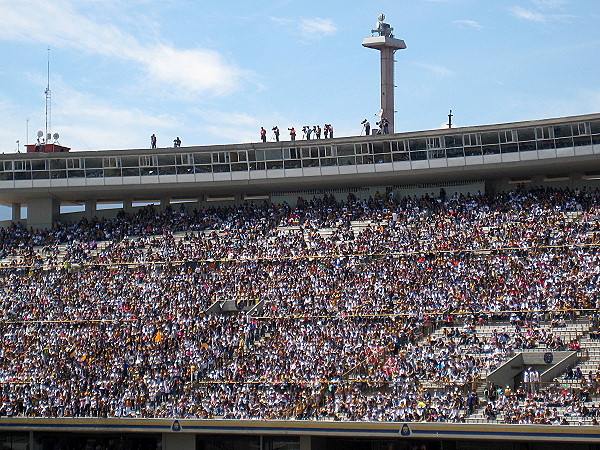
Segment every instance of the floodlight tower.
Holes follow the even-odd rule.
[[[394,133],[394,54],[396,50],[405,49],[406,45],[403,40],[394,38],[392,33],[393,29],[389,24],[382,22],[386,19],[384,14],[379,14],[376,29],[370,31],[378,35],[363,39],[362,46],[375,49],[380,50],[381,82],[381,104],[380,117],[388,120],[390,133]]]

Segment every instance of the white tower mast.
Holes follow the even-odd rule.
[[[51,136],[51,92],[49,83],[50,79],[50,49],[48,46],[47,52],[48,50],[47,67],[47,87],[45,91],[46,101],[46,124],[45,135],[46,143],[49,143]]]

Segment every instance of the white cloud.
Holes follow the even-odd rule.
[[[483,26],[477,22],[472,20],[468,20],[464,19],[466,20],[456,20],[452,22],[462,28],[471,28],[479,30],[483,28]]]
[[[285,18],[273,17],[268,17],[274,22],[286,28],[294,34],[298,34],[306,39],[315,39],[334,34],[339,30],[335,24],[331,19],[318,18],[303,18],[299,21]]]
[[[539,8],[547,8],[554,9],[559,8],[566,4],[567,4],[567,0],[533,0],[533,3]]]
[[[529,9],[518,6],[513,6],[510,10],[515,17],[528,21],[541,23],[567,20],[576,16],[565,14],[560,14],[550,13],[549,10],[557,8],[564,3],[560,0],[534,0],[534,3],[538,6],[538,10]]]
[[[138,64],[147,75],[149,81],[160,84],[166,83],[177,88],[184,89],[188,92],[218,95],[225,95],[237,90],[244,72],[228,62],[217,52],[203,48],[179,49],[166,43],[158,42],[147,43],[109,23],[104,22],[100,23],[77,12],[72,3],[62,0],[47,2],[40,2],[33,0],[5,0],[0,3],[0,14],[3,18],[3,25],[0,29],[0,39],[37,42],[54,47],[70,48],[93,54],[124,60]],[[40,24],[52,24],[44,27]]]
[[[548,20],[546,15],[537,11],[529,10],[531,9],[526,9],[520,6],[514,6],[512,9],[512,13],[518,18],[531,21],[538,22],[544,22]]]
[[[310,19],[301,19],[299,26],[301,32],[304,37],[311,38],[326,36],[333,34],[337,31],[337,27],[335,25],[332,20],[328,19],[318,18],[314,18]]]
[[[438,65],[426,63],[413,63],[415,66],[420,67],[429,71],[437,75],[442,77],[451,76],[455,75],[455,72],[445,67]]]

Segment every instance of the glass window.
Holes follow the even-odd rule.
[[[82,158],[69,158],[65,161],[67,161],[67,168],[70,169],[77,169],[84,168],[84,159]]]
[[[265,154],[264,150],[255,150],[251,152],[249,152],[249,160],[252,161],[265,161]],[[252,157],[252,153],[254,153],[254,160]]]
[[[250,163],[250,170],[265,170],[266,166],[264,162],[254,162]]]
[[[529,141],[525,142],[520,142],[519,145],[519,149],[521,152],[526,151],[531,151],[536,150],[536,142],[534,141]]]
[[[31,161],[17,160],[15,161],[14,162],[14,170],[17,171],[26,171],[31,170]]]
[[[336,156],[333,152],[332,150],[332,146],[320,146],[319,149],[319,153],[320,157],[329,157]]]
[[[572,147],[573,145],[572,138],[570,137],[567,137],[563,138],[558,138],[555,140],[556,146],[557,148],[561,148]]]
[[[555,147],[554,140],[552,139],[543,139],[541,140],[537,140],[537,147],[539,150],[548,149],[554,149]]]
[[[499,137],[498,132],[482,132],[481,135],[481,141],[483,145],[487,145],[500,143],[499,142]],[[500,132],[503,133],[505,132]]]
[[[283,161],[279,160],[280,161],[269,161],[268,160],[266,169],[283,169]]]
[[[594,122],[590,122],[590,124],[591,132],[594,134],[600,134],[600,121],[592,121]]]
[[[488,155],[499,154],[500,152],[500,147],[497,143],[496,145],[483,145],[482,150],[484,155]]]
[[[288,160],[284,161],[284,166],[286,169],[301,168],[301,161],[297,159],[293,159],[295,160]]]
[[[121,166],[121,158],[119,157],[104,157],[103,160],[103,167],[106,168],[120,168]]]
[[[183,153],[185,154],[180,154],[176,155],[176,161],[178,165],[193,165],[194,163],[194,159],[193,154],[187,153]]]
[[[284,148],[283,151],[283,155],[284,159],[301,159],[302,154],[301,149],[295,148]]]
[[[51,170],[57,170],[66,169],[66,159],[53,159],[49,160]]]
[[[210,155],[212,155],[212,160],[213,164],[220,164],[229,163],[229,152],[214,152]]]
[[[393,161],[408,161],[409,159],[409,153],[407,152],[396,152],[398,153],[393,153]]]
[[[426,160],[427,158],[427,152],[425,151],[414,151],[416,152],[411,152],[410,155],[412,161]]]
[[[193,154],[194,158],[194,163],[197,164],[210,164],[211,162],[211,153],[197,153]]]
[[[534,128],[525,128],[517,130],[517,136],[519,141],[528,141],[535,140],[535,132]]]
[[[213,172],[216,173],[221,173],[230,172],[230,168],[229,164],[214,164],[212,167]]]
[[[282,149],[268,149],[270,150],[265,150],[265,159],[268,161],[282,160],[283,156]]]
[[[571,128],[571,124],[566,124],[568,125],[554,126],[553,129],[554,133],[554,137],[559,138],[564,137],[568,137],[572,136]]]
[[[550,139],[554,137],[554,129],[551,127],[536,127],[535,129],[535,133],[536,139]]]
[[[510,143],[517,142],[518,138],[518,135],[517,130],[504,130],[499,133],[500,135],[500,139],[501,143]]]
[[[158,167],[159,173],[159,175],[172,175],[176,173],[176,169],[175,166],[160,166]]]
[[[175,163],[175,159],[174,155],[170,154],[168,155],[158,155],[158,165],[161,166],[167,166],[174,165]]]
[[[139,165],[142,167],[156,167],[158,164],[158,159],[157,155],[143,155],[139,157]]]
[[[442,148],[441,139],[440,137],[427,137],[426,140],[427,148],[430,149],[437,149]]]
[[[464,151],[462,147],[458,148],[452,148],[446,149],[446,153],[448,158],[461,157],[465,156],[464,155]]]
[[[427,153],[429,153],[429,159],[439,159],[444,158],[446,157],[445,150],[443,149],[439,149],[435,150],[431,150]]]
[[[589,135],[590,133],[590,123],[586,122],[583,123],[573,124],[573,135],[575,136],[579,135],[577,136]]]
[[[119,168],[109,168],[104,170],[104,177],[120,177],[121,175],[121,169]]]
[[[471,134],[467,134],[463,135],[463,141],[465,146],[472,146],[481,145],[481,134],[479,133],[473,133]]]
[[[444,137],[445,141],[445,144],[446,148],[451,148],[462,147],[463,143],[462,139],[462,135],[450,135]]]
[[[574,146],[584,146],[592,144],[591,140],[591,136],[587,135],[588,136],[582,135],[584,136],[577,136],[573,138],[573,142]]]
[[[511,153],[516,152],[520,149],[519,148],[517,143],[507,143],[501,145],[501,149],[502,153]]]
[[[41,170],[49,170],[50,166],[50,161],[48,160],[32,160],[31,163],[32,170],[36,171]]]
[[[410,139],[409,141],[410,149],[411,151],[420,150],[425,150],[427,147],[427,143],[425,138],[419,138],[415,139]]]
[[[68,177],[71,178],[83,178],[85,175],[84,170],[74,169],[70,169],[68,172]]]
[[[123,156],[121,161],[122,163],[122,167],[126,167],[135,168],[139,167],[140,159],[138,156]]]
[[[465,156],[480,156],[482,155],[482,151],[481,147],[465,147],[464,150]]]
[[[98,169],[103,167],[102,160],[102,159],[98,157],[99,158],[85,158],[85,163],[86,169]]]
[[[136,167],[128,167],[130,168],[126,168],[122,169],[122,173],[124,177],[127,176],[139,176],[140,170],[140,168]],[[69,177],[71,177],[71,171],[69,171]]]
[[[336,144],[337,150],[337,155],[340,156],[348,156],[355,155],[354,145],[352,144],[338,144],[337,146]]]
[[[355,156],[348,156],[344,157],[339,157],[338,160],[338,164],[341,166],[354,165],[355,163]]]

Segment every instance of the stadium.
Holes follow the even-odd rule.
[[[27,145],[28,153],[0,154],[0,204],[10,209],[12,218],[0,224],[0,295],[2,338],[0,345],[0,440],[2,449],[303,450],[397,450],[544,449],[550,442],[558,450],[600,449],[600,113],[463,127],[446,128],[398,133],[394,129],[394,51],[407,48],[380,15],[374,34],[362,44],[381,53],[381,106],[378,131],[360,136],[280,141],[203,146],[175,146],[146,149],[71,151],[40,132],[45,141]]]
[[[600,203],[600,114],[514,123],[310,141],[89,152],[7,154],[0,156],[0,202],[12,207],[13,217],[2,229],[2,323],[0,423],[4,448],[322,449],[329,448],[399,449],[540,448],[552,440],[558,448],[598,448],[600,350],[598,346]]]

